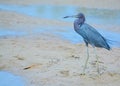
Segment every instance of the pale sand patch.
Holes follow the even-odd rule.
[[[77,86],[81,85],[86,86],[90,85],[93,86],[103,86],[107,85],[112,86],[119,86],[120,78],[120,62],[119,64],[120,58],[119,60],[120,54],[120,49],[114,48],[110,51],[108,51],[104,49],[97,49],[98,56],[99,56],[101,76],[98,76],[96,70],[96,66],[94,61],[96,61],[96,58],[94,57],[93,48],[90,47],[90,58],[87,69],[86,70],[87,75],[83,76],[79,75],[82,73],[83,66],[86,58],[86,49],[84,44],[72,44],[68,42],[55,37],[56,36],[49,35],[49,37],[45,35],[41,35],[43,36],[35,37],[31,37],[11,38],[6,38],[0,39],[0,64],[1,62],[0,68],[1,70],[5,70],[11,72],[20,76],[22,76],[25,81],[26,85],[24,86],[62,86],[60,85],[67,86]]]

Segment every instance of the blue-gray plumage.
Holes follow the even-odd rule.
[[[72,16],[65,16],[64,18],[74,17],[77,18],[74,22],[74,29],[78,34],[82,36],[85,43],[88,49],[88,44],[90,44],[94,47],[98,47],[108,49],[106,50],[110,50],[110,48],[109,44],[108,44],[106,39],[95,29],[91,26],[86,23],[85,22],[85,17],[83,13],[79,13],[79,14]],[[89,57],[89,53],[87,48],[87,59],[85,65],[84,70],[84,72],[87,65],[87,62]],[[98,58],[96,55],[97,61],[97,65],[98,63]],[[97,71],[99,72],[99,67]]]
[[[81,25],[77,24],[75,20],[74,24],[74,28],[76,32],[82,36],[86,44],[87,47],[89,43],[90,44],[94,47],[94,46],[96,47],[107,48],[105,49],[110,50],[110,46],[108,45],[107,41],[99,32],[89,25],[85,23]]]

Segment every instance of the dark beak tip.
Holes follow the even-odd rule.
[[[68,18],[70,16],[64,16],[66,17],[62,17],[64,18]]]

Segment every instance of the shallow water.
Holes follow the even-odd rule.
[[[55,31],[52,33],[59,35],[59,37],[63,37],[61,38],[68,40],[73,43],[78,43],[83,42],[83,38],[72,29],[74,28],[64,28],[62,29],[67,29],[61,32],[59,31]],[[113,32],[101,29],[97,29],[100,34],[104,36],[102,37],[105,37],[106,38],[108,43],[109,43],[110,46],[115,47],[120,47],[120,34],[118,33]]]
[[[0,30],[0,37],[8,36],[10,37],[14,37],[18,36],[17,37],[25,36],[34,35],[32,36],[37,35],[39,36],[41,33],[49,34],[49,33],[59,37],[65,40],[67,40],[73,43],[79,43],[83,42],[83,38],[78,34],[75,32],[73,28],[64,27],[60,28],[62,27],[39,27],[37,28],[31,29],[30,34],[28,31],[24,31],[24,27],[23,29],[22,27],[23,31],[22,30],[20,31],[9,30],[8,28],[8,30],[4,29]],[[99,32],[107,39],[109,44],[111,45],[109,46],[116,47],[120,47],[120,34],[118,33],[113,32],[102,29],[97,29],[98,31]]]
[[[80,7],[74,6],[60,6],[54,5],[56,6],[50,5],[5,5],[1,4],[0,7],[1,10],[13,11],[19,13],[24,14],[30,16],[42,18],[54,19],[66,21],[71,22],[73,21],[73,19],[65,20],[63,20],[63,17],[67,15],[72,15],[76,14],[80,12],[83,12],[86,16],[87,22],[97,23],[116,24],[120,24],[120,10],[113,10],[103,9],[87,8]]]
[[[3,71],[0,71],[0,86],[25,86],[21,77],[13,75],[13,74]]]
[[[19,5],[0,5],[0,9],[3,10],[7,11],[11,11],[26,15],[39,18],[44,18],[48,19],[59,20],[69,22],[73,22],[74,19],[63,19],[64,16],[68,15],[72,15],[77,13],[82,12],[86,14],[86,18],[88,23],[101,24],[108,24],[120,25],[120,10],[116,10],[100,9],[85,8],[72,6],[56,6],[48,5],[50,6],[40,5],[35,6],[33,5],[29,5],[25,6]],[[73,43],[76,43],[83,42],[83,41],[82,37],[75,33],[75,31],[74,31],[72,26],[71,28],[65,27],[48,27],[43,25],[35,29],[31,29],[32,34],[37,34],[50,32],[52,34],[60,37],[64,39],[68,40]],[[111,32],[106,30],[100,29],[98,29],[99,31],[105,38],[110,40],[109,43],[113,46],[120,46],[120,35],[119,33]],[[24,30],[19,31],[9,30],[10,29],[5,29],[1,27],[0,30],[0,36],[15,36],[32,35],[29,32],[25,31],[25,28],[20,28]]]
[[[1,28],[3,29],[1,29],[0,27],[0,36],[22,36],[28,34],[25,32],[21,31],[17,31],[6,29]]]

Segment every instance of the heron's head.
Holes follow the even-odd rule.
[[[83,13],[78,13],[77,15],[67,16],[63,17],[66,18],[77,18],[79,22],[80,23],[84,23],[85,21],[85,17]]]

